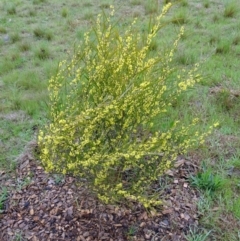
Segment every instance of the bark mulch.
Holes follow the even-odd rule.
[[[9,194],[5,206],[4,212],[0,216],[0,241],[7,241],[20,240],[43,241],[63,240],[68,241],[90,241],[97,240],[114,241],[135,240],[140,241],[145,240],[158,241],[179,241],[186,240],[185,236],[190,228],[198,225],[197,202],[199,195],[197,191],[190,186],[187,180],[190,173],[195,173],[197,168],[191,161],[181,158],[175,163],[175,168],[171,170],[153,186],[159,190],[160,197],[164,202],[164,206],[153,215],[145,210],[141,205],[132,203],[125,206],[104,205],[99,202],[96,197],[89,192],[84,182],[79,183],[76,178],[68,176],[61,179],[53,175],[47,174],[36,160],[29,153],[25,153],[21,158],[17,170],[16,177],[11,179],[6,173],[0,173],[0,183],[4,183],[4,186],[12,187],[12,191]]]

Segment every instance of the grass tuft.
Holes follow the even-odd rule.
[[[64,19],[65,18],[67,17],[69,13],[67,8],[65,7],[64,8],[63,7],[61,11],[61,15]]]
[[[19,47],[20,51],[25,52],[30,50],[31,49],[31,45],[30,42],[25,40],[26,41],[22,41],[19,45]]]
[[[93,11],[92,10],[88,10],[84,12],[83,20],[84,19],[85,20],[89,20],[93,19],[94,15]]]
[[[172,17],[171,21],[173,24],[177,24],[182,25],[187,23],[187,11],[185,9],[181,9]]]
[[[239,34],[235,36],[232,42],[233,45],[239,45],[240,43],[240,34]]]
[[[33,0],[33,4],[40,4],[46,2],[46,0]]]
[[[213,23],[217,23],[220,19],[220,18],[219,14],[214,14],[212,19]]]
[[[192,185],[202,190],[204,190],[211,194],[220,189],[223,187],[224,181],[221,176],[217,175],[214,175],[212,170],[209,168],[204,167],[202,171],[200,172],[195,176],[191,176],[191,178],[190,180]]]
[[[34,53],[36,58],[38,58],[40,60],[45,60],[50,58],[50,51],[49,47],[45,44],[42,44],[36,48]]]
[[[229,52],[231,48],[231,42],[227,40],[223,40],[219,42],[216,48],[216,54],[225,54],[229,53]]]
[[[4,208],[4,202],[6,201],[8,194],[7,190],[8,189],[4,188],[0,191],[0,214],[3,212]]]
[[[100,8],[105,9],[109,9],[110,8],[110,4],[106,2],[104,4],[104,2],[100,4]]]
[[[164,0],[163,3],[166,4],[171,3],[171,0]]]
[[[187,7],[189,5],[188,0],[181,0],[181,4],[183,7]],[[168,0],[166,0],[170,2],[172,1]]]
[[[0,25],[0,34],[6,34],[7,33],[7,29],[3,26]]]
[[[40,39],[45,39],[49,41],[51,41],[53,38],[53,34],[50,30],[38,27],[36,28],[35,28],[33,32],[35,37],[39,38]]]
[[[205,0],[203,1],[203,5],[205,8],[209,8],[210,6],[210,1],[209,0]]]
[[[12,5],[7,6],[7,13],[10,15],[15,15],[17,13],[16,8],[14,5],[15,4],[10,4]]]
[[[144,1],[144,6],[145,12],[147,15],[150,14],[154,14],[158,13],[159,5],[158,1],[156,0],[147,0],[149,1]]]
[[[211,231],[205,232],[204,230],[200,230],[192,229],[190,228],[188,235],[186,236],[185,237],[187,241],[203,241],[207,240],[209,235],[210,235]]]
[[[30,8],[32,9],[29,9],[28,14],[31,18],[32,17],[36,16],[37,13],[35,9],[34,8]]]
[[[20,40],[20,36],[19,33],[16,32],[12,34],[11,33],[10,38],[12,43],[15,43],[19,41]]]
[[[231,1],[233,2],[228,2],[225,7],[224,12],[224,17],[228,18],[232,18],[235,17],[238,11],[238,7],[236,3],[236,2]]]
[[[130,4],[134,6],[139,5],[141,5],[141,0],[131,0],[130,3]]]

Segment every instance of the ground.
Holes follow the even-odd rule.
[[[126,205],[107,205],[99,202],[95,195],[89,192],[86,181],[71,177],[72,176],[63,177],[52,174],[47,174],[39,163],[28,149],[19,159],[19,164],[17,169],[15,178],[9,178],[8,173],[1,173],[1,181],[5,181],[6,186],[13,188],[8,199],[5,203],[4,211],[1,215],[0,232],[2,241],[21,240],[59,240],[80,241],[90,240],[166,240],[186,240],[185,235],[197,225],[199,217],[197,209],[197,204],[199,196],[198,191],[191,186],[188,181],[189,176],[197,172],[197,167],[192,160],[187,160],[182,157],[178,159],[173,168],[169,171],[154,184],[153,189],[159,192],[159,198],[163,200],[163,204],[154,211],[144,209],[140,204],[131,202],[126,203]],[[28,145],[31,147],[37,146],[33,141]],[[20,240],[15,238],[20,236]]]

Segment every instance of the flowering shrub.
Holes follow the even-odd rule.
[[[167,131],[152,131],[153,118],[165,116],[170,105],[180,94],[200,80],[197,70],[197,65],[190,71],[183,70],[176,73],[175,69],[171,67],[172,58],[178,42],[183,32],[182,28],[171,50],[166,54],[161,52],[153,58],[149,54],[149,48],[152,41],[161,27],[161,20],[172,5],[167,3],[164,7],[160,16],[156,17],[146,39],[142,40],[141,35],[136,33],[135,22],[123,33],[119,32],[116,26],[112,25],[113,8],[109,17],[105,15],[99,15],[92,30],[85,34],[84,42],[76,51],[71,61],[64,61],[59,64],[59,68],[56,75],[49,80],[50,112],[50,123],[39,132],[38,141],[41,152],[40,157],[47,171],[54,171],[86,178],[92,190],[97,192],[99,198],[105,202],[116,202],[126,199],[140,201],[146,208],[161,203],[157,196],[151,195],[150,184],[170,168],[173,162],[180,153],[184,153],[198,142],[202,143],[206,135],[210,133],[211,127],[208,133],[189,135],[197,120],[193,120],[191,126],[182,126],[178,119],[174,121]]]

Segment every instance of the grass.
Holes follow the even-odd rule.
[[[38,27],[36,28],[35,28],[33,32],[35,37],[39,39],[44,39],[49,41],[53,39],[53,33],[48,29],[46,29]]]
[[[231,1],[227,3],[224,10],[224,17],[228,18],[232,18],[235,17],[238,11],[238,6],[236,1]]]
[[[14,5],[15,4],[11,4],[7,6],[7,13],[10,15],[15,15],[17,13],[16,8]]]
[[[189,122],[189,116],[195,115],[199,117],[201,121],[198,127],[199,131],[204,130],[206,126],[216,120],[220,121],[220,127],[207,139],[207,144],[189,154],[189,158],[194,157],[200,168],[204,159],[205,166],[198,175],[193,176],[193,184],[200,189],[201,197],[197,203],[200,217],[200,225],[203,229],[191,229],[187,236],[187,240],[194,241],[201,240],[239,240],[240,216],[240,174],[240,115],[239,111],[240,103],[238,93],[240,93],[239,81],[240,71],[239,67],[240,41],[239,31],[240,23],[240,14],[238,0],[206,0],[202,1],[188,0],[175,5],[165,21],[166,25],[157,38],[151,45],[151,55],[171,46],[180,26],[185,25],[186,33],[177,50],[173,63],[184,68],[189,68],[196,62],[200,62],[203,79],[195,88],[185,94],[180,102],[171,109],[171,118],[179,115],[187,126]],[[23,150],[27,142],[33,138],[34,134],[32,127],[37,124],[43,125],[46,119],[47,81],[57,68],[58,61],[65,59],[72,53],[74,43],[78,43],[82,40],[84,31],[89,28],[94,17],[103,10],[108,12],[110,5],[115,4],[116,14],[119,18],[119,23],[126,27],[134,16],[140,19],[138,26],[146,34],[149,17],[154,17],[167,1],[153,1],[135,0],[117,1],[105,0],[100,3],[94,0],[75,1],[69,0],[67,7],[64,0],[34,0],[10,1],[3,0],[0,4],[1,15],[0,20],[0,134],[0,169],[13,171],[16,165],[16,160]],[[162,120],[157,123],[163,128],[169,124],[169,120]],[[0,190],[0,206],[2,202],[1,198],[6,197],[6,193]],[[4,41],[7,34],[10,41]],[[214,91],[219,88],[223,91]]]
[[[197,231],[193,229],[190,229],[189,234],[186,236],[185,237],[187,241],[206,241],[208,237],[211,232],[212,231],[205,232],[201,230],[199,232],[199,230]]]
[[[0,34],[6,34],[7,33],[7,29],[5,27],[1,26],[0,27]]]
[[[210,1],[209,0],[205,0],[203,1],[203,5],[205,8],[209,8],[210,6]]]
[[[31,49],[31,45],[30,42],[26,41],[22,41],[19,45],[19,47],[20,51],[25,52],[30,50]]]
[[[0,192],[0,214],[4,209],[4,202],[6,201],[8,193],[6,188],[3,188]]]
[[[177,11],[175,15],[173,17],[171,21],[172,21],[172,23],[176,24],[181,25],[185,24],[187,21],[187,16],[188,16],[187,12],[185,8],[181,8],[181,9]]]
[[[135,5],[141,5],[141,0],[130,0],[130,4]]]
[[[39,46],[38,45],[34,51],[35,57],[39,59],[40,60],[45,60],[50,58],[51,54],[50,55],[50,50],[47,44],[45,43],[41,43]]]
[[[159,10],[159,4],[157,0],[147,0],[149,1],[145,1],[144,4],[145,12],[147,15],[150,14],[156,14]]]
[[[206,191],[210,194],[222,188],[224,183],[224,181],[221,176],[218,175],[214,175],[212,170],[210,169],[202,168],[204,169],[195,176],[191,176],[191,183],[192,185],[197,187],[198,188]]]
[[[64,7],[63,9],[62,7],[61,14],[63,18],[66,18],[67,17],[69,13],[68,14],[68,9]]]
[[[20,36],[18,32],[16,32],[12,34],[11,33],[10,38],[13,44],[14,43],[20,41]]]

